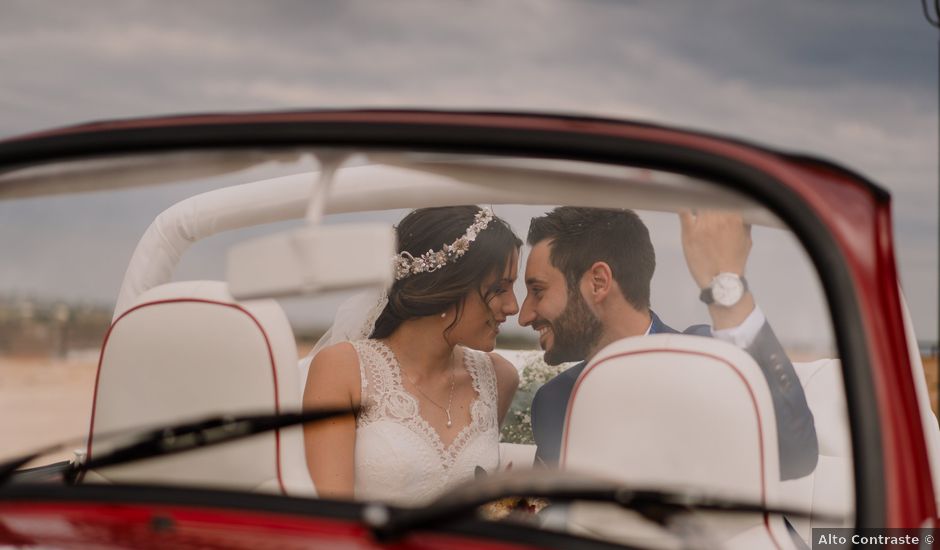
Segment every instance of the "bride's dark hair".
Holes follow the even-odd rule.
[[[388,292],[388,303],[377,319],[371,338],[387,338],[406,320],[442,313],[450,307],[456,305],[457,312],[447,331],[459,321],[466,296],[472,290],[477,291],[485,303],[491,297],[481,289],[484,280],[493,274],[504,272],[514,250],[523,244],[504,220],[494,216],[486,228],[480,232],[462,257],[433,272],[413,274],[395,282]],[[396,227],[399,252],[407,252],[417,258],[429,250],[437,250],[461,237],[474,222],[475,215],[481,210],[476,205],[416,209],[408,214]]]

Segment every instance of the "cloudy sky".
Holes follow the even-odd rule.
[[[752,0],[628,1],[472,0],[450,1],[198,1],[188,2],[0,0],[0,136],[97,119],[169,113],[338,107],[442,107],[560,111],[647,120],[731,135],[789,150],[812,152],[855,168],[893,192],[896,238],[903,283],[921,339],[937,339],[938,187],[938,34],[923,18],[919,0],[801,0],[756,2]]]

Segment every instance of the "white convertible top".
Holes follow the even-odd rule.
[[[324,214],[468,204],[574,204],[605,207],[620,206],[638,209],[673,211],[689,204],[742,211],[750,222],[762,225],[783,226],[769,211],[735,193],[689,178],[649,171],[562,161],[509,161],[505,159],[417,160],[388,155],[381,157],[382,164],[341,168],[330,188]],[[142,292],[169,281],[184,252],[195,242],[224,231],[304,217],[319,176],[313,171],[217,189],[188,198],[172,206],[157,216],[141,238],[130,260],[117,301],[114,318],[120,315]],[[626,186],[630,187],[629,204],[616,204]]]

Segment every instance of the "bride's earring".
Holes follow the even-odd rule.
[[[440,316],[442,319],[446,318],[447,313],[445,312],[447,311],[443,312],[442,312]]]

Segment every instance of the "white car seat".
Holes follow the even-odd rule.
[[[513,469],[517,470],[524,469],[532,469],[537,449],[535,445],[527,444],[520,444],[504,442],[500,442],[499,447],[499,470],[508,470]]]
[[[806,363],[794,363],[794,367],[804,389],[808,405],[813,414],[819,447],[819,456],[816,468],[810,475],[781,483],[781,495],[788,506],[813,511],[814,518],[791,518],[791,523],[804,540],[811,541],[812,528],[851,527],[854,516],[854,486],[850,430],[840,361],[833,359],[823,359]]]
[[[295,340],[284,312],[274,300],[260,300],[238,303],[231,297],[224,282],[196,281],[164,284],[146,291],[114,321],[101,350],[87,451],[89,459],[108,444],[97,435],[129,428],[151,427],[214,415],[295,412],[301,409]],[[297,495],[316,495],[304,459],[302,429],[299,425],[212,447],[88,472],[84,482],[134,482],[206,486]]]
[[[590,361],[574,386],[568,406],[560,462],[562,468],[602,475],[639,488],[653,488],[732,498],[771,505],[777,503],[779,460],[774,408],[765,378],[753,359],[743,350],[719,340],[680,334],[664,334],[623,339],[606,347]],[[782,519],[775,516],[698,514],[721,547],[756,548],[789,548],[793,545]],[[639,524],[614,520],[609,513],[589,509],[584,513],[571,515],[578,530],[594,531],[605,536],[622,536],[627,540],[648,543],[664,535],[645,526],[638,531]]]

